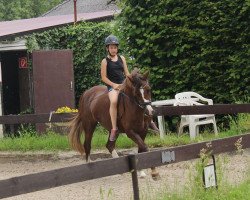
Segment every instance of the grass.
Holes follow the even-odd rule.
[[[250,195],[250,180],[248,180],[236,186],[229,185],[225,185],[221,187],[218,188],[218,190],[214,189],[214,188],[206,190],[191,190],[193,191],[189,192],[186,190],[183,191],[183,193],[176,193],[170,194],[172,193],[166,193],[161,197],[157,200],[173,200],[171,199],[180,200],[194,200],[192,199],[201,200],[248,200]]]
[[[216,162],[217,182],[218,188],[212,187],[204,189],[202,177],[204,167],[208,164],[201,159],[197,159],[194,164],[189,166],[188,175],[189,173],[188,179],[185,183],[182,187],[178,186],[170,188],[167,182],[163,184],[156,190],[152,190],[150,186],[144,190],[146,192],[141,193],[142,199],[153,200],[189,200],[194,200],[192,199],[201,200],[248,200],[250,196],[250,166],[248,165],[246,172],[235,172],[236,177],[238,173],[244,173],[244,178],[235,182],[233,180],[229,181],[229,174],[226,165],[229,161],[229,157],[225,155],[216,155]],[[209,156],[209,152],[205,155]],[[238,156],[242,156],[240,153]],[[147,191],[151,191],[150,193]]]
[[[204,189],[202,180],[201,175],[203,171],[204,163],[201,162],[201,159],[197,160],[195,166],[196,170],[189,170],[189,180],[183,190],[183,191],[178,190],[178,186],[175,191],[171,191],[161,190],[160,195],[156,195],[158,200],[168,200],[172,199],[179,200],[194,200],[192,199],[203,200],[248,200],[250,196],[250,167],[249,165],[244,179],[240,183],[236,184],[229,184],[227,170],[225,169],[225,165],[228,161],[224,155],[220,155],[216,157],[216,162],[217,180],[218,188],[213,187],[206,189]]]
[[[218,189],[212,188],[210,188],[206,190],[204,188],[198,187],[189,188],[184,189],[184,191],[180,192],[163,192],[158,199],[159,200],[173,200],[171,199],[180,200],[194,200],[192,199],[201,200],[248,200],[250,196],[250,180],[248,177],[248,179],[244,181],[238,185],[230,185],[225,183],[219,186]]]
[[[47,151],[67,151],[71,150],[68,141],[67,136],[57,134],[49,130],[45,135],[38,136],[35,131],[28,127],[29,128],[24,128],[19,131],[20,137],[6,137],[0,140],[0,151],[36,151],[40,150]],[[240,134],[250,130],[250,114],[241,114],[238,122],[231,120],[231,128],[226,131],[222,131],[216,136],[212,133],[206,131],[191,141],[188,134],[185,134],[178,137],[176,133],[167,133],[167,135],[164,139],[160,139],[158,135],[149,134],[146,138],[145,142],[150,148],[157,147],[167,147],[179,145],[182,145],[199,142],[215,139],[227,137]],[[107,132],[102,127],[98,127],[95,132],[92,142],[92,149],[105,149],[105,145],[108,137]],[[137,146],[125,135],[121,134],[118,139],[116,144],[116,148],[125,149]]]
[[[48,132],[47,134],[42,136],[32,135],[26,134],[19,137],[13,137],[15,138],[7,137],[5,138],[0,140],[0,151],[33,151],[42,150],[47,151],[66,150],[70,150],[70,149],[66,136],[62,136],[54,133],[52,132]]]

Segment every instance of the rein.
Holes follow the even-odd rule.
[[[151,105],[151,101],[140,103],[138,102],[134,99],[124,93],[125,92],[119,91],[120,93],[121,94],[128,98],[129,98],[130,101],[132,101],[138,106],[142,109],[146,109],[147,104],[148,105]],[[103,92],[100,94],[96,96],[94,96],[96,97],[92,99],[94,100],[107,93],[109,92],[106,91],[104,92]],[[142,87],[142,90],[144,87],[146,86]]]
[[[127,95],[123,92],[120,91],[120,95],[121,94],[130,99],[130,101],[132,101],[138,106],[142,109],[145,109],[147,105],[151,105],[151,101],[147,102],[140,103],[138,102],[134,99]]]
[[[148,117],[150,117],[152,116],[145,111],[147,111],[146,107],[147,105],[151,105],[151,101],[147,102],[140,103],[133,98],[132,98],[126,94],[124,92],[120,91],[120,94],[127,98],[131,101],[133,102],[140,108],[144,111],[144,115]]]

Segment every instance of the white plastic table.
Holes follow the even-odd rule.
[[[171,106],[176,105],[174,104],[178,101],[175,99],[170,99],[166,100],[163,100],[155,101],[150,104],[153,106]],[[166,134],[165,125],[165,121],[164,116],[157,116],[158,124],[160,132],[160,138],[164,138],[164,137]],[[191,100],[196,101],[200,100],[197,98],[191,98]]]
[[[160,132],[160,138],[163,139],[166,134],[165,125],[165,123],[164,116],[157,116],[158,124]],[[153,106],[171,106],[175,104],[176,102],[176,100],[174,99],[170,99],[166,100],[163,100],[155,101],[150,104]]]

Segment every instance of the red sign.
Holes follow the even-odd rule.
[[[19,68],[23,68],[22,69],[24,68],[28,68],[27,57],[23,57],[19,58]]]

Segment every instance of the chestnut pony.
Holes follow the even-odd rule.
[[[138,145],[138,153],[149,151],[145,143],[144,143],[151,117],[148,113],[147,105],[151,98],[151,90],[148,79],[148,73],[141,74],[138,69],[134,69],[130,75],[126,77],[121,87],[117,108],[118,112],[117,117],[117,123],[119,131],[124,133]],[[70,127],[69,139],[71,146],[82,154],[86,153],[86,159],[88,162],[91,148],[91,142],[93,134],[98,122],[107,130],[111,130],[112,126],[109,112],[110,102],[108,96],[108,91],[106,86],[94,86],[83,93],[80,99],[78,112],[71,122]],[[115,150],[115,141],[108,141],[106,146],[113,157],[118,157],[118,156]],[[84,132],[84,143],[82,146],[80,139],[82,132]]]

